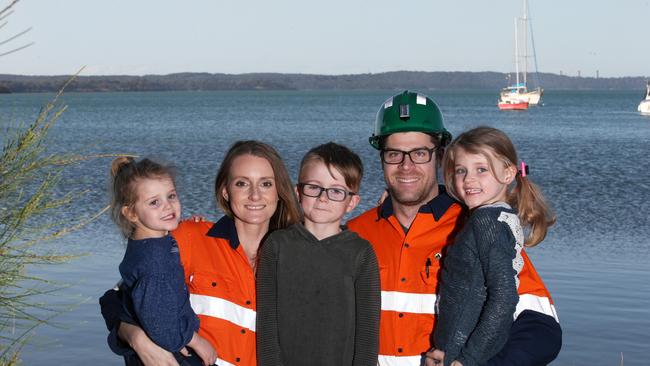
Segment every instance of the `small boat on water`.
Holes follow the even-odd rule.
[[[524,101],[528,102],[530,106],[535,106],[539,104],[543,93],[543,89],[539,87],[532,90],[528,90],[526,83],[518,83],[502,89],[500,93],[500,100],[504,100]]]
[[[650,81],[647,81],[646,88],[645,98],[642,100],[638,106],[638,111],[645,115],[645,114],[650,115]]]
[[[527,110],[529,106],[529,102],[525,101],[526,100],[508,99],[499,99],[498,104],[498,108],[501,110]]]
[[[508,86],[500,91],[498,104],[500,109],[517,110],[526,109],[530,106],[535,106],[539,104],[544,90],[540,87],[532,89],[528,89],[528,82],[527,78],[528,72],[528,32],[530,26],[531,41],[534,61],[537,69],[536,55],[535,52],[534,41],[532,37],[532,25],[529,18],[527,0],[523,0],[523,17],[515,19],[515,83]],[[523,32],[519,32],[520,27]]]

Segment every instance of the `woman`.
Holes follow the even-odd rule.
[[[178,243],[193,309],[200,319],[200,334],[211,342],[218,354],[217,365],[234,365],[255,366],[255,320],[256,316],[255,275],[258,249],[263,239],[269,232],[279,228],[284,228],[300,220],[300,213],[288,173],[278,153],[269,145],[256,141],[240,141],[232,145],[222,163],[215,182],[215,193],[219,206],[226,214],[216,223],[184,221],[173,234]],[[114,291],[109,291],[100,301],[103,313],[112,332],[108,342],[115,352],[122,354],[131,350],[117,339],[116,335],[133,349],[146,365],[177,365],[173,356],[152,342],[141,329],[125,321],[120,323],[115,317],[119,310]]]

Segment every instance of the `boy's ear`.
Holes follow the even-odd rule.
[[[296,185],[298,184],[294,185],[294,191],[297,198],[300,203],[301,198],[301,194],[300,196],[298,185]]]
[[[360,201],[360,196],[357,194],[353,195],[352,195],[350,200],[346,208],[346,213],[348,213],[352,211],[358,205]]]
[[[121,212],[122,214],[128,221],[132,223],[136,223],[138,221],[137,216],[134,211],[130,207],[125,205],[125,206],[122,207]]]

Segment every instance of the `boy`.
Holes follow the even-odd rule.
[[[361,159],[346,147],[331,142],[311,149],[301,161],[297,191],[304,216],[304,224],[296,224],[286,229],[273,232],[262,246],[257,274],[257,342],[258,364],[266,366],[282,365],[287,366],[307,365],[320,366],[368,366],[377,364],[380,303],[380,285],[376,256],[369,243],[340,225],[343,216],[354,209],[360,200],[358,193],[363,171]]]

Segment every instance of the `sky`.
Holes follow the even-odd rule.
[[[258,72],[325,74],[330,75],[372,73],[401,70],[420,71],[484,71],[511,72],[514,68],[514,20],[522,11],[522,0],[400,0],[396,1],[374,0],[274,0],[21,0],[14,8],[14,12],[0,22],[0,43],[30,26],[32,31],[0,46],[0,54],[30,42],[35,43],[26,49],[0,58],[0,74],[53,75],[69,75],[86,65],[82,75],[133,75],[199,72],[236,74]],[[539,71],[574,76],[620,77],[625,76],[650,76],[650,0],[529,0],[529,4]],[[11,0],[0,0],[0,7],[6,6]]]

